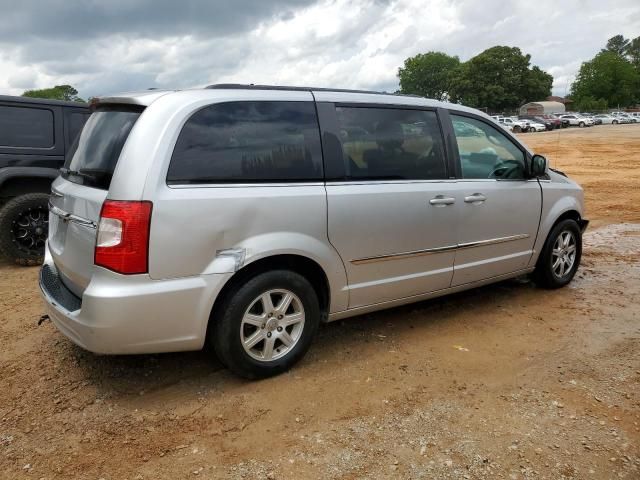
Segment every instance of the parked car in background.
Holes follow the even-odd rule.
[[[555,122],[551,119],[547,119],[541,116],[527,115],[521,115],[517,118],[531,122],[535,122],[542,125],[547,130],[553,130],[555,127]],[[538,127],[536,127],[535,130],[540,131]]]
[[[610,113],[610,114],[618,120],[620,124],[626,124],[633,123],[633,118],[624,112],[619,111],[615,111]]]
[[[567,120],[562,119],[560,114],[549,114],[544,116],[547,117],[555,121],[556,121],[556,128],[567,128],[569,125],[569,121]]]
[[[586,113],[580,113],[581,116],[585,118],[589,118],[589,119],[593,120],[593,124],[596,125],[602,124],[602,121],[597,118],[596,118],[594,114],[588,113],[584,112]]]
[[[610,115],[604,114],[598,114],[593,117],[597,120],[599,120],[601,124],[617,124],[620,122],[617,118]]]
[[[59,174],[59,168],[63,165],[65,156],[90,114],[88,106],[82,103],[47,100],[22,97],[0,96],[0,252],[10,260],[23,265],[34,265],[42,261],[48,226],[48,203],[51,183]]]
[[[561,118],[569,121],[569,125],[572,126],[585,127],[594,125],[594,120],[590,118],[582,116],[578,114],[565,114]]]
[[[529,131],[532,132],[541,132],[546,131],[549,129],[545,126],[546,125],[533,120],[529,122]]]
[[[562,126],[562,121],[556,116],[552,114],[546,114],[540,116],[546,121],[552,123],[553,129],[561,128]]]
[[[498,121],[508,127],[512,131],[516,133],[523,132],[529,132],[529,122],[526,120],[520,120],[516,118],[510,117],[503,117]]]
[[[415,97],[369,92],[289,87],[219,85],[197,90],[143,92],[98,99],[78,143],[52,187],[49,238],[39,283],[49,316],[61,332],[83,348],[108,355],[193,350],[210,344],[222,363],[241,376],[259,379],[286,371],[304,356],[320,324],[528,274],[544,287],[559,288],[571,282],[581,261],[582,234],[588,223],[583,216],[583,191],[574,181],[548,167],[546,161],[477,109]]]

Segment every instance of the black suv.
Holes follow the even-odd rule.
[[[8,96],[0,96],[0,251],[11,260],[23,265],[33,265],[42,261],[48,228],[48,203],[51,181],[57,177],[64,162],[65,156],[90,114],[88,105],[81,103]]]

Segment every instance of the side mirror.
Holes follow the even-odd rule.
[[[540,177],[545,175],[547,166],[547,161],[545,157],[537,154],[532,157],[531,166],[531,173],[533,177]]]

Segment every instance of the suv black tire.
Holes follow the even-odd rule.
[[[317,331],[320,320],[320,308],[317,294],[309,281],[300,274],[287,270],[275,270],[259,274],[240,285],[225,297],[222,304],[213,314],[219,318],[212,318],[209,340],[221,362],[235,374],[250,379],[264,378],[279,374],[287,370],[301,359],[307,351]],[[304,324],[297,340],[286,354],[270,361],[259,360],[252,357],[243,346],[241,338],[244,334],[243,318],[248,309],[266,292],[280,289],[293,293],[300,301],[304,316]],[[247,335],[252,335],[262,328],[264,335],[273,335],[268,326],[257,327]],[[265,347],[266,337],[255,345]],[[278,343],[281,349],[286,345]],[[275,321],[275,316],[269,318]]]
[[[0,208],[0,252],[15,263],[26,266],[32,266],[42,263],[44,255],[44,247],[48,231],[48,203],[49,195],[45,193],[31,193],[18,196],[11,199]],[[29,224],[27,229],[20,229],[21,220]],[[28,241],[21,237],[25,231],[28,236]]]
[[[548,236],[546,240],[537,263],[536,268],[533,273],[533,279],[539,286],[550,289],[554,289],[562,287],[568,284],[573,278],[579,266],[582,252],[582,236],[580,228],[577,222],[572,219],[565,219],[556,224]],[[575,241],[575,257],[571,268],[560,277],[554,272],[553,265],[553,254],[554,246],[559,236],[566,232],[572,234]]]

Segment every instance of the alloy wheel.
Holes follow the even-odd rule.
[[[563,230],[557,237],[552,251],[551,260],[552,273],[558,278],[561,278],[570,273],[574,265],[576,257],[576,239],[574,233],[569,230]]]
[[[34,255],[41,255],[43,251],[47,237],[48,227],[48,213],[47,209],[43,207],[33,208],[20,212],[12,223],[11,234],[12,232],[12,241],[17,244],[19,249]]]
[[[302,302],[293,292],[283,289],[278,289],[265,292],[253,300],[243,317],[240,328],[240,339],[245,352],[254,359],[263,362],[273,361],[286,355],[295,347],[302,335],[305,322],[305,314]]]

